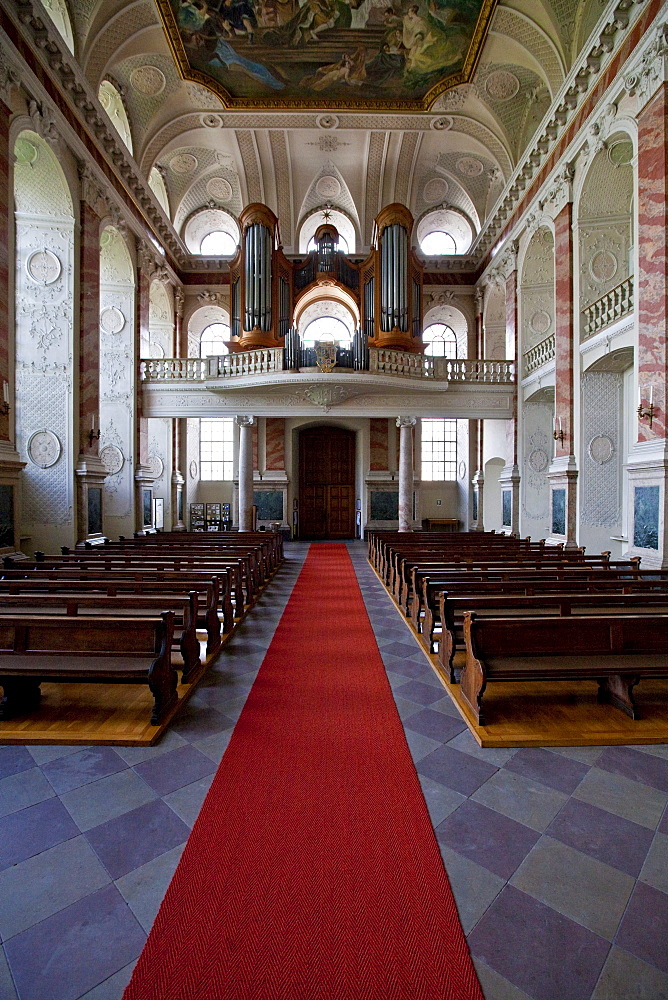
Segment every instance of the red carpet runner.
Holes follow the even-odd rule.
[[[393,1000],[483,1000],[416,775],[348,553],[342,543],[312,546],[232,737],[123,1000]]]

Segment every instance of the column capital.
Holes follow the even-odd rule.
[[[417,422],[417,417],[413,416],[397,416],[396,421],[396,425],[398,428],[415,426]]]
[[[255,421],[255,417],[252,415],[236,415],[235,420],[236,424],[240,427],[250,427],[254,425]]]
[[[92,170],[87,162],[84,161],[79,163],[78,169],[80,184],[80,200],[87,205],[101,218],[108,214],[108,204],[101,185],[96,175]]]

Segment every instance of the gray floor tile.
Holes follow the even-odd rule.
[[[517,753],[516,749],[492,748],[486,748],[480,747],[469,730],[466,729],[448,742],[448,745],[454,748],[495,766],[501,767]],[[437,707],[431,705],[432,709]]]
[[[187,745],[187,741],[177,733],[169,728],[162,738],[155,746],[149,747],[117,747],[116,751],[125,761],[130,766],[161,755],[179,747]]]
[[[668,745],[664,744],[658,745],[634,745],[629,747],[629,748],[637,751],[664,758],[664,759],[668,759]]]
[[[665,893],[668,893],[668,835],[658,832],[657,831],[640,874],[640,880],[651,885]]]
[[[414,763],[416,763],[433,751],[438,748],[441,744],[437,741],[406,728],[405,735]]]
[[[211,759],[214,763],[219,764],[228,745],[232,736],[233,728],[230,728],[218,734],[213,735],[191,744],[194,747]]]
[[[78,745],[66,746],[59,746],[46,745],[42,746],[30,746],[27,748],[33,757],[36,763],[40,766],[50,761],[60,758],[87,748]]]
[[[0,817],[5,816],[54,796],[53,788],[39,768],[34,768],[5,778],[0,781]]]
[[[469,933],[501,890],[505,883],[503,879],[444,845],[440,846],[441,853],[454,895],[460,918],[465,934]]]
[[[119,879],[115,884],[130,907],[145,931],[149,932],[164,896],[181,857],[185,845],[179,845]]]
[[[517,774],[501,769],[494,774],[479,788],[472,794],[471,798],[539,832],[544,831],[568,799],[567,795]]]
[[[548,751],[560,754],[568,758],[587,764],[595,764],[598,759],[606,748],[604,747],[548,747]]]
[[[549,837],[542,837],[511,878],[511,884],[604,938],[612,941],[635,884],[633,878]]]
[[[78,837],[65,842],[0,873],[0,899],[4,900],[0,913],[0,934],[5,941],[15,935],[110,882],[109,876],[83,837]]]
[[[164,800],[170,807],[188,826],[192,827],[200,811],[205,797],[214,778],[214,773],[209,774],[165,796]]]
[[[511,983],[497,972],[492,969],[480,958],[474,958],[474,965],[484,992],[485,1000],[535,1000]]]
[[[465,800],[465,796],[427,777],[418,775],[433,826],[437,826]]]
[[[125,770],[82,786],[62,795],[61,800],[82,832],[115,818],[157,797],[156,793],[133,769],[129,768]]]
[[[458,710],[448,695],[430,705],[430,709],[442,712],[444,714],[460,719],[461,716]]]
[[[4,950],[0,945],[0,997],[3,1000],[18,1000],[14,983],[7,961]]]
[[[603,969],[599,980],[592,996],[592,1000],[668,1000],[668,976],[664,973],[621,948],[613,946]]]
[[[130,980],[136,962],[133,961],[113,975],[81,996],[78,1000],[121,1000],[126,987]]]
[[[395,694],[395,704],[400,718],[405,722],[412,716],[422,710],[423,706],[406,698],[399,696]],[[403,681],[405,684],[405,677]]]
[[[593,767],[574,792],[574,797],[611,812],[650,829],[656,829],[668,799],[668,795],[664,792],[622,776]]]

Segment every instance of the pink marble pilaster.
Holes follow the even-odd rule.
[[[150,278],[145,268],[140,265],[138,269],[136,306],[137,316],[137,344],[148,343],[149,339],[150,282]],[[148,420],[141,415],[141,395],[138,400],[137,413],[137,447],[136,451],[137,457],[137,466],[146,466],[149,457],[148,448]]]
[[[254,470],[259,470],[259,452],[258,429],[257,421],[253,426],[252,431],[252,466]]]
[[[11,114],[6,105],[0,100],[0,384],[9,381],[9,355],[8,351],[9,339],[8,303],[9,293],[9,260],[8,255],[9,223],[9,121]],[[9,440],[9,416],[0,412],[0,440]],[[0,393],[0,404],[4,398]]]
[[[574,454],[573,429],[573,253],[572,230],[572,203],[568,202],[555,217],[555,363],[556,367],[555,408],[556,428],[563,430],[563,441],[556,439],[555,456],[566,456]]]
[[[370,471],[383,471],[388,469],[389,453],[388,449],[389,443],[389,434],[387,418],[370,418]]]
[[[417,421],[415,416],[397,416],[396,425],[400,429],[399,450],[398,518],[399,522],[398,531],[403,532],[413,531],[413,450],[413,431]]]
[[[266,434],[265,438],[266,462],[266,467],[267,471],[279,471],[285,469],[285,419],[268,417],[266,420]]]
[[[98,214],[83,200],[80,206],[80,303],[79,400],[80,452],[86,455],[98,455],[98,440],[91,440],[90,433],[91,429],[99,430],[99,390],[100,338],[99,325],[100,303],[99,291],[100,281],[100,220]]]
[[[506,280],[505,290],[506,312],[506,343],[513,343],[515,370],[518,371],[518,319],[517,272],[514,268]],[[518,436],[517,431],[518,417],[517,388],[516,384],[513,399],[513,416],[507,425],[507,462],[513,466],[517,466],[517,442]]]
[[[666,243],[668,227],[668,85],[664,83],[656,95],[638,116],[638,273],[636,283],[636,305],[639,321],[638,351],[637,366],[640,397],[644,408],[648,408],[651,399],[653,410],[652,428],[646,418],[638,420],[638,441],[666,438],[666,389],[668,377],[668,351],[666,337],[668,315],[668,252]]]

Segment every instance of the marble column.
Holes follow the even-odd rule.
[[[499,477],[501,488],[501,496],[505,499],[506,492],[510,490],[510,519],[506,518],[504,505],[503,532],[515,534],[519,534],[520,480],[518,460],[518,388],[516,380],[513,397],[513,417],[507,422],[506,435],[506,464]],[[514,359],[516,373],[518,370],[518,305],[517,292],[518,278],[516,266],[516,250],[512,254],[512,266],[506,279],[505,289],[506,309],[506,334],[507,356]]]
[[[564,542],[568,549],[577,546],[577,482],[578,474],[574,452],[574,376],[573,361],[574,327],[573,317],[574,313],[572,202],[570,198],[555,217],[555,381],[555,454],[547,474],[551,484],[552,532],[555,541]]]
[[[142,414],[142,394],[138,391],[135,403],[136,422],[135,429],[135,531],[143,533],[152,527],[152,514],[149,518],[149,500],[152,501],[154,480],[151,468],[148,465],[149,434],[148,429],[148,419]],[[141,352],[141,345],[149,343],[149,320],[151,275],[156,267],[155,260],[149,247],[139,242],[137,250],[138,264],[136,306],[136,339],[135,364],[138,369]]]
[[[398,504],[399,532],[413,531],[413,431],[418,419],[414,416],[397,416],[396,425],[400,430],[399,455],[399,483]]]
[[[246,415],[239,415],[235,418],[240,430],[238,470],[239,494],[239,516],[238,531],[243,532],[252,530],[253,485],[253,428],[256,418]]]
[[[638,340],[637,357],[638,395],[634,401],[634,408],[641,406],[643,413],[637,417],[637,440],[629,455],[628,470],[630,495],[627,502],[630,513],[629,534],[629,555],[641,555],[643,567],[664,569],[668,564],[668,450],[666,404],[668,393],[668,345],[666,339],[668,320],[668,249],[665,241],[668,228],[668,165],[665,157],[668,144],[668,83],[663,83],[638,115],[638,263],[635,287],[636,310],[638,318]],[[651,427],[649,416],[651,404]]]

